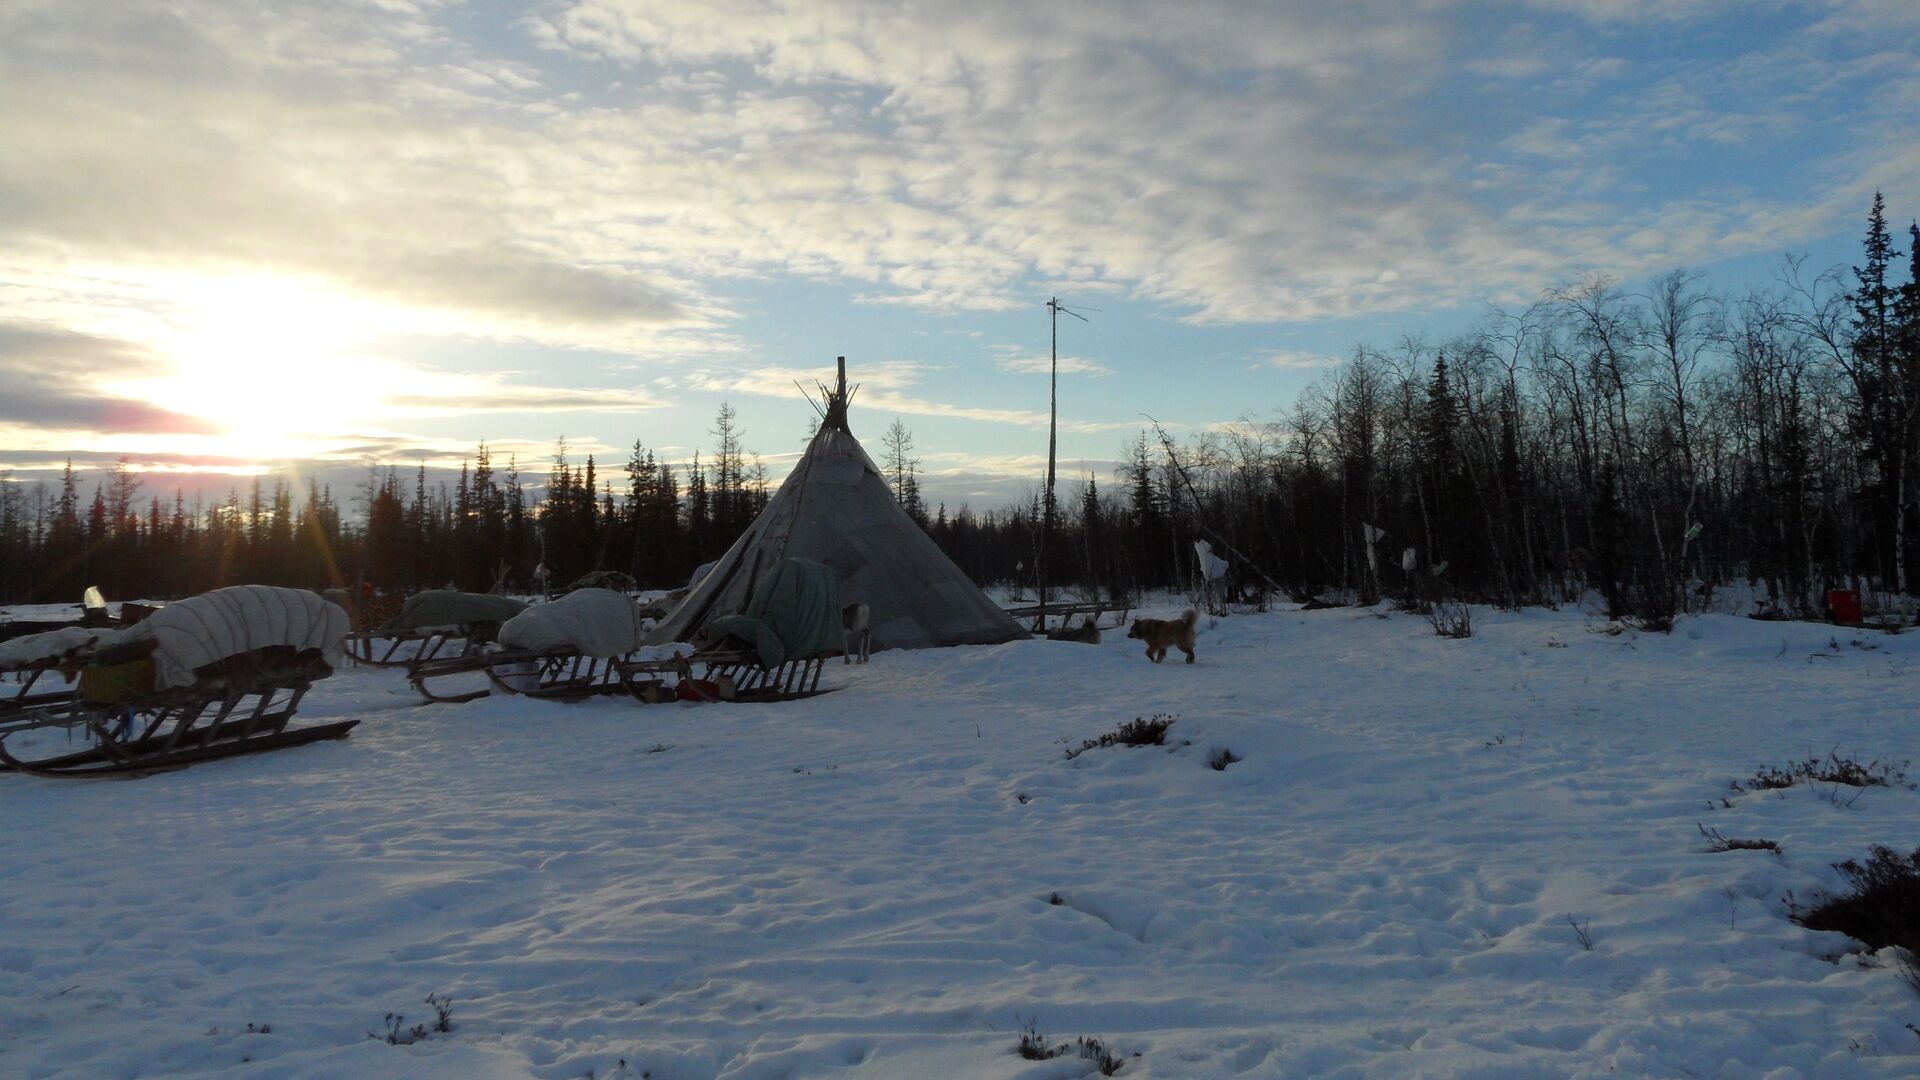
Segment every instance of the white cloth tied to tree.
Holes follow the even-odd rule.
[[[1228,561],[1220,558],[1214,554],[1208,542],[1203,540],[1195,540],[1194,545],[1202,574],[1208,580],[1217,580],[1225,575],[1229,567]]]
[[[1370,572],[1378,575],[1378,557],[1375,545],[1386,536],[1386,531],[1371,524],[1362,522],[1360,528]]]
[[[518,649],[541,650],[569,647],[585,656],[603,658],[622,656],[642,646],[645,635],[641,606],[621,593],[603,589],[578,589],[548,603],[535,605],[504,623],[496,638],[501,645]]]
[[[311,591],[260,585],[226,587],[170,604],[117,635],[115,642],[154,641],[155,688],[164,689],[190,685],[196,681],[195,669],[233,656],[273,646],[320,650],[327,663],[335,668],[344,664],[343,642],[351,627],[346,612]],[[110,643],[103,636],[100,646]]]

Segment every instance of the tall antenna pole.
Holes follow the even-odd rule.
[[[1036,568],[1039,576],[1039,601],[1042,608],[1040,619],[1041,629],[1045,629],[1045,606],[1048,602],[1047,555],[1051,549],[1056,507],[1055,498],[1057,430],[1057,320],[1060,306],[1056,297],[1051,297],[1047,304],[1050,315],[1050,393],[1049,438],[1047,471],[1043,499],[1043,537]]]
[[[1042,631],[1046,628],[1044,609],[1048,599],[1048,591],[1046,573],[1047,555],[1051,547],[1056,517],[1057,390],[1058,361],[1057,356],[1057,337],[1058,315],[1063,312],[1084,322],[1086,318],[1072,308],[1060,303],[1057,297],[1051,297],[1046,305],[1050,314],[1050,400],[1048,461],[1043,506],[1043,532],[1041,550],[1037,559],[1040,601],[1043,611],[1038,625]]]

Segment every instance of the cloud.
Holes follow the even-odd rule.
[[[1343,357],[1298,350],[1278,349],[1267,349],[1257,354],[1256,366],[1288,370],[1312,370],[1337,367],[1343,363]]]
[[[1548,58],[1536,55],[1528,56],[1504,56],[1483,58],[1471,61],[1465,65],[1466,70],[1493,78],[1519,79],[1534,78],[1553,72],[1554,66]]]
[[[940,417],[1045,430],[1050,419],[1045,411],[1008,409],[939,401],[909,392],[930,369],[918,362],[892,361],[865,365],[850,375],[849,384],[857,387],[853,402],[856,412]],[[828,378],[823,371],[772,366],[729,370],[694,371],[675,385],[717,394],[748,394],[784,398],[800,397],[796,381],[813,393],[813,383]],[[1094,433],[1138,427],[1133,421],[1116,423],[1061,417],[1057,425],[1062,432]]]
[[[263,10],[207,0],[156,6],[77,0],[8,7],[8,107],[0,116],[0,246],[19,275],[82,277],[101,304],[177,302],[122,289],[128,268],[187,267],[203,275],[270,273],[380,300],[394,328],[667,356],[710,356],[733,313],[718,297],[728,282],[790,278],[847,284],[865,301],[953,310],[1007,310],[1038,280],[1168,305],[1202,323],[1260,322],[1403,310],[1526,292],[1590,269],[1630,274],[1793,239],[1761,224],[1831,225],[1831,212],[1804,182],[1725,197],[1716,153],[1811,159],[1848,175],[1893,174],[1913,128],[1888,90],[1871,138],[1853,139],[1844,96],[1806,91],[1877,54],[1873,42],[1843,32],[1868,18],[1907,19],[1896,0],[1767,7],[1781,27],[1647,72],[1619,60],[1689,23],[1748,9],[1729,0],[1538,0],[1518,8],[1473,3],[1013,2],[945,6],[786,0],[556,0],[480,39],[454,5],[415,2]],[[1898,55],[1877,60],[1871,78],[1901,85]],[[1680,217],[1689,225],[1650,247],[1621,238],[1655,236]]]
[[[14,472],[14,482],[29,482],[44,478],[44,474],[61,470],[70,461],[77,474],[114,468],[124,458],[131,469],[135,471],[185,475],[205,474],[222,476],[255,475],[270,471],[272,467],[237,457],[212,455],[153,453],[140,455],[136,461],[132,455],[90,450],[34,450],[8,449],[0,452],[0,472]]]
[[[0,322],[0,383],[7,388],[0,395],[0,424],[23,428],[88,431],[115,434],[205,434],[216,429],[208,420],[161,408],[144,401],[100,393],[91,383],[100,378],[145,370],[160,362],[131,344],[54,328]]]
[[[1039,491],[1046,464],[1045,454],[1005,455],[948,452],[926,454],[923,459],[922,490],[930,505],[944,504],[951,516],[963,505],[983,509],[1029,504]],[[1058,485],[1062,499],[1081,490],[1086,477],[1091,474],[1105,498],[1112,498],[1117,490],[1114,479],[1122,463],[1116,459],[1064,458],[1058,462]]]
[[[1049,424],[1049,414],[1035,410],[1020,410],[958,405],[892,392],[866,394],[856,401],[875,412],[950,418],[1044,430]],[[1136,421],[1104,422],[1062,417],[1057,422],[1059,431],[1086,434],[1135,429],[1138,425]]]
[[[1046,355],[1028,354],[1009,347],[994,358],[995,366],[1003,371],[1026,374],[1048,374],[1054,369],[1052,358]],[[1084,374],[1100,376],[1112,375],[1111,369],[1096,362],[1081,357],[1063,356],[1058,358],[1057,369],[1060,374]]]
[[[227,4],[190,1],[164,9],[109,3],[24,6],[0,15],[0,34],[10,42],[9,108],[0,114],[0,206],[0,238],[13,260],[45,273],[90,267],[100,291],[111,296],[117,276],[102,267],[187,268],[212,276],[266,272],[320,283],[428,317],[457,318],[461,330],[569,344],[639,341],[663,327],[702,324],[712,313],[687,289],[609,251],[573,251],[550,195],[521,187],[558,179],[528,176],[520,163],[538,82],[495,64],[497,78],[476,86],[471,49],[448,40],[431,19],[432,9],[392,4],[342,13],[278,11],[270,21]]]
[[[564,388],[516,385],[497,379],[476,380],[455,376],[440,376],[453,384],[443,392],[395,395],[382,398],[386,408],[401,415],[444,416],[489,413],[623,412],[664,407],[667,403],[642,391],[632,390]]]
[[[1790,88],[1784,80],[1745,101],[1709,94],[1715,76],[1696,61],[1672,66],[1666,101],[1639,84],[1590,93],[1628,70],[1617,55],[1595,54],[1585,27],[1608,26],[1610,49],[1734,8],[1724,1],[1541,0],[1533,38],[1483,44],[1468,29],[1499,16],[1483,5],[1191,5],[973,4],[960,19],[943,10],[749,1],[681,5],[643,0],[585,0],[548,10],[539,21],[548,48],[646,69],[751,67],[754,89],[730,100],[762,115],[750,136],[714,136],[754,177],[720,166],[703,172],[746,216],[771,203],[784,227],[760,257],[805,274],[833,274],[886,286],[867,300],[942,307],[1002,308],[1030,275],[1113,289],[1187,309],[1199,322],[1266,321],[1373,312],[1522,291],[1589,269],[1634,274],[1659,261],[1691,261],[1748,241],[1752,216],[1779,209],[1758,199],[1708,219],[1656,252],[1614,252],[1613,245],[1712,190],[1680,188],[1652,198],[1625,172],[1548,176],[1551,206],[1538,206],[1540,163],[1510,169],[1525,117],[1567,108],[1577,129],[1590,115],[1635,153],[1693,153],[1698,145],[1755,145],[1795,129],[1808,103],[1753,109]],[[1499,77],[1476,117],[1463,122],[1453,71]],[[838,177],[818,175],[795,151],[861,164]],[[1746,55],[1757,69],[1782,48],[1757,37]],[[768,172],[806,195],[806,205],[785,206]],[[1622,96],[1637,107],[1631,124],[1605,120]]]
[[[1568,13],[1593,23],[1640,23],[1644,22],[1681,23],[1693,21],[1712,13],[1738,8],[1748,12],[1767,6],[1779,6],[1777,0],[1655,0],[1526,0],[1528,5],[1543,10]]]

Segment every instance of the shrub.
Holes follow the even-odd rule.
[[[1244,760],[1229,748],[1221,747],[1213,750],[1208,757],[1208,765],[1216,771],[1223,771],[1231,764]]]
[[[383,1034],[368,1031],[368,1038],[382,1040],[390,1045],[409,1045],[428,1037],[428,1030],[426,1024],[417,1024],[409,1028],[403,1028],[404,1017],[400,1014],[388,1012],[384,1020],[386,1028]]]
[[[404,1015],[388,1012],[384,1017],[385,1029],[383,1033],[368,1032],[369,1038],[383,1041],[390,1045],[408,1045],[427,1039],[434,1033],[449,1033],[455,1028],[451,1020],[452,999],[431,992],[424,1001],[435,1010],[435,1020],[431,1027],[423,1023],[408,1027],[404,1026]]]
[[[1839,931],[1875,949],[1899,945],[1908,955],[1901,961],[1903,977],[1920,992],[1920,918],[1920,848],[1905,857],[1884,846],[1875,845],[1865,863],[1850,860],[1833,865],[1846,880],[1850,892],[1832,897],[1804,910],[1789,899],[1790,919],[1810,929]]]
[[[1863,788],[1900,786],[1912,789],[1916,786],[1909,782],[1905,770],[1909,762],[1885,763],[1875,760],[1862,764],[1853,758],[1840,759],[1834,751],[1824,759],[1811,757],[1801,761],[1789,762],[1785,768],[1762,766],[1746,783],[1745,790],[1776,790],[1788,788],[1804,780]],[[1741,784],[1732,784],[1734,791],[1742,790]]]
[[[1567,921],[1570,926],[1575,931],[1577,939],[1584,951],[1592,951],[1594,947],[1594,940],[1590,933],[1590,921],[1584,924],[1577,921],[1572,915],[1567,915]]]
[[[1720,833],[1718,829],[1709,829],[1696,822],[1696,827],[1709,844],[1709,853],[1721,853],[1738,850],[1762,850],[1771,852],[1777,855],[1782,853],[1778,842],[1766,839],[1727,838]]]
[[[1121,725],[1115,731],[1104,734],[1095,739],[1085,740],[1079,748],[1066,750],[1066,758],[1071,759],[1089,750],[1119,745],[1131,747],[1164,745],[1166,733],[1177,719],[1169,714],[1156,714],[1151,719],[1139,718]]]
[[[1123,1068],[1125,1060],[1112,1052],[1101,1039],[1082,1036],[1073,1043],[1053,1043],[1047,1035],[1037,1029],[1037,1016],[1028,1020],[1022,1029],[1015,1051],[1023,1059],[1035,1061],[1050,1060],[1064,1056],[1071,1052],[1091,1063],[1100,1076],[1113,1076]]]
[[[1438,636],[1454,639],[1466,639],[1472,636],[1471,608],[1464,602],[1443,600],[1434,603],[1426,614],[1429,622]]]
[[[1028,1020],[1021,1032],[1020,1038],[1016,1046],[1016,1052],[1022,1059],[1037,1061],[1054,1059],[1069,1050],[1069,1044],[1063,1043],[1056,1045],[1052,1044],[1048,1036],[1037,1029],[1037,1015]]]
[[[1655,633],[1670,633],[1674,627],[1679,610],[1679,600],[1676,590],[1664,582],[1654,580],[1638,582],[1631,587],[1617,616],[1620,621],[1642,632]]]
[[[1111,1052],[1099,1038],[1082,1037],[1077,1040],[1078,1056],[1092,1063],[1101,1076],[1111,1076],[1120,1071],[1125,1061]]]

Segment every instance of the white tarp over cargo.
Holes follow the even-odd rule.
[[[842,602],[869,605],[873,648],[880,649],[999,643],[1028,635],[969,579],[900,507],[881,474],[847,426],[844,368],[837,389],[829,395],[826,419],[791,474],[756,520],[647,638],[652,645],[690,640],[716,617],[743,611],[759,581],[791,557],[823,563],[840,575]]]
[[[496,638],[501,645],[518,649],[543,650],[570,647],[584,656],[606,658],[624,655],[640,647],[645,635],[640,606],[624,594],[607,589],[587,588],[573,591],[553,601],[533,606],[503,624]]]
[[[91,650],[98,644],[111,642],[119,632],[109,628],[86,628],[70,626],[0,642],[0,671],[21,670],[66,659]]]
[[[119,641],[154,640],[155,688],[164,689],[195,683],[195,669],[229,657],[273,646],[320,650],[328,664],[337,668],[345,662],[341,646],[350,628],[347,613],[310,591],[262,585],[243,585],[217,589],[161,608],[142,622],[120,633]]]

